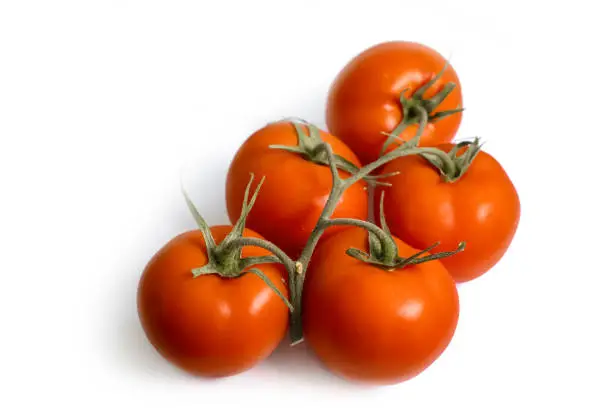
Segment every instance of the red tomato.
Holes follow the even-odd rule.
[[[378,194],[385,189],[384,208],[387,222],[392,233],[416,248],[425,248],[433,242],[440,241],[440,251],[452,250],[461,240],[468,244],[463,252],[441,260],[457,282],[469,281],[485,273],[501,259],[514,237],[520,219],[520,202],[516,189],[501,165],[490,154],[480,151],[464,175],[454,182],[444,182],[437,168],[419,156],[409,156],[397,159],[382,167],[381,172],[400,172],[387,180],[393,186],[377,189]],[[452,148],[452,144],[437,146],[447,152]]]
[[[358,228],[351,228],[331,236],[318,247],[308,269],[303,295],[303,325],[305,338],[315,353],[332,372],[351,380],[381,384],[390,384],[404,381],[420,373],[437,359],[446,348],[454,333],[458,321],[459,305],[457,291],[453,280],[441,263],[436,260],[391,271],[384,270],[351,257],[345,253],[350,247],[368,251],[367,232]],[[396,239],[400,256],[407,257],[416,253],[415,249]]]
[[[391,133],[402,121],[403,115],[400,94],[407,89],[404,96],[409,97],[423,85],[440,73],[446,64],[445,58],[433,49],[418,43],[397,41],[382,43],[367,49],[352,59],[341,71],[335,79],[329,91],[326,110],[326,120],[329,131],[345,142],[357,155],[364,165],[378,158],[387,138],[382,132]],[[427,104],[420,103],[430,114],[459,108],[462,103],[461,87],[456,72],[449,64],[441,76],[424,94],[424,99],[429,99],[441,91],[445,84],[453,82],[457,87],[432,111]],[[421,146],[430,146],[452,141],[458,129],[461,121],[461,113],[456,113],[439,120],[428,123],[420,140]],[[409,140],[414,136],[418,127],[414,123],[398,135],[404,140]],[[398,146],[402,141],[395,141],[392,146]],[[417,114],[413,109],[411,115]]]
[[[236,278],[224,278],[217,275],[205,275],[194,278],[191,271],[208,263],[206,248],[202,233],[197,230],[179,235],[165,245],[151,260],[144,270],[138,290],[138,309],[141,322],[148,339],[165,358],[184,370],[196,375],[216,377],[232,375],[247,370],[271,354],[285,335],[288,324],[288,309],[278,295],[257,276],[251,273],[246,273]],[[284,270],[279,264],[254,265],[265,274],[286,297],[287,291],[283,276]],[[214,242],[221,242],[232,228],[228,226],[211,227]],[[256,247],[244,247],[243,257],[269,255],[269,252]],[[243,236],[262,238],[259,234],[246,229]]]
[[[254,173],[256,178],[266,177],[255,204],[245,224],[279,246],[295,259],[304,247],[324,207],[332,186],[332,177],[328,167],[309,161],[298,154],[278,149],[271,149],[269,145],[297,146],[297,136],[295,126],[288,121],[270,124],[254,133],[238,150],[230,166],[226,183],[226,203],[230,219],[234,224],[240,215],[245,187],[250,179],[250,173]],[[367,218],[367,198],[366,182],[359,182],[349,188],[343,195],[333,214],[334,217],[349,217],[363,220]],[[339,155],[356,165],[361,165],[353,152],[340,140],[325,132],[321,132],[322,140],[330,144],[335,154]],[[340,171],[341,176],[348,177],[348,173]],[[334,227],[334,232],[345,227]],[[331,231],[326,231],[326,236],[331,235]]]

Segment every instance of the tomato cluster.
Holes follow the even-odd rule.
[[[422,44],[407,42],[386,42],[367,49],[348,62],[331,85],[326,106],[327,133],[304,121],[278,121],[254,132],[235,153],[226,180],[226,207],[233,226],[208,226],[186,195],[187,203],[200,228],[174,237],[147,264],[138,287],[138,312],[147,338],[166,359],[192,374],[212,377],[232,375],[247,370],[270,355],[289,331],[293,344],[305,340],[325,366],[341,377],[362,382],[389,384],[407,380],[422,372],[442,354],[453,337],[459,318],[457,284],[477,278],[492,268],[505,253],[514,236],[520,217],[520,204],[516,189],[501,165],[492,156],[482,151],[479,140],[452,144],[461,121],[461,87],[455,70],[438,52]],[[368,212],[368,192],[374,195],[375,208]],[[252,181],[260,181],[251,196]]]

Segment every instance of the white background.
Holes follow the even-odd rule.
[[[565,401],[571,406],[612,407],[612,333],[611,201],[610,58],[612,32],[604,1],[558,2],[534,1],[302,1],[13,1],[0,2],[0,406],[135,407],[309,406],[334,401],[345,406],[484,407],[551,406]],[[140,272],[150,256],[172,236],[194,226],[180,194],[180,177],[210,223],[225,223],[224,176],[228,162],[241,141],[264,123],[287,116],[300,116],[323,127],[325,93],[334,76],[349,58],[372,44],[394,38],[424,42],[449,56],[463,83],[466,111],[458,138],[481,136],[514,180],[522,201],[522,219],[516,238],[506,257],[486,276],[460,287],[461,315],[456,337],[441,358],[422,375],[399,386],[371,388],[358,387],[331,376],[302,347],[292,350],[285,343],[267,362],[244,374],[214,382],[190,378],[163,361],[146,342],[137,319],[134,296]]]

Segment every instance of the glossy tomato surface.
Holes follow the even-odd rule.
[[[329,131],[342,140],[354,151],[364,164],[374,161],[378,157],[387,138],[382,132],[390,133],[398,126],[403,116],[400,101],[400,93],[408,88],[405,96],[409,97],[420,87],[429,81],[444,68],[446,61],[442,55],[433,49],[422,44],[411,42],[396,41],[382,43],[369,48],[352,59],[339,73],[332,84],[328,94],[326,110],[326,120]],[[451,141],[458,130],[462,116],[460,112],[432,123],[428,123],[420,140],[421,146],[429,146]],[[445,84],[453,81],[457,86],[438,107],[434,112],[456,109],[462,105],[462,92],[458,76],[450,63],[442,75],[425,94],[425,98],[429,98],[439,92]],[[416,134],[417,126],[412,125],[399,135],[403,140],[409,140]],[[397,141],[391,146],[396,146],[401,142]]]
[[[520,217],[520,202],[516,189],[504,169],[491,155],[481,151],[463,176],[454,182],[444,182],[438,170],[422,158],[415,156],[404,157],[393,161],[382,168],[383,172],[400,172],[387,180],[393,185],[385,188],[384,206],[387,222],[392,233],[416,248],[425,248],[434,242],[441,242],[440,251],[452,250],[463,240],[467,245],[464,251],[441,261],[458,282],[465,282],[482,275],[495,265],[506,252],[516,232]],[[445,151],[450,151],[452,144],[438,146]]]
[[[296,128],[290,122],[278,122],[270,124],[251,135],[238,150],[229,168],[226,183],[226,203],[230,220],[234,223],[239,218],[245,189],[250,178],[250,173],[254,173],[256,179],[265,178],[255,204],[246,221],[248,227],[256,231],[279,246],[291,256],[297,257],[305,245],[320,215],[332,188],[332,178],[330,170],[327,166],[316,164],[295,153],[269,148],[270,145],[298,146]],[[339,201],[332,218],[343,217],[366,219],[368,195],[365,182],[359,182],[347,189]],[[359,167],[359,159],[343,142],[328,133],[321,131],[322,140],[330,144],[334,153],[343,157]],[[344,227],[335,227],[326,232],[326,236]],[[344,178],[349,177],[348,173],[340,171],[340,175]]]
[[[158,251],[145,268],[138,289],[138,310],[141,322],[147,337],[160,354],[179,367],[195,375],[211,377],[228,376],[247,370],[271,354],[285,335],[288,323],[288,309],[281,299],[256,275],[247,273],[237,278],[224,278],[217,275],[192,276],[192,269],[208,263],[204,241],[200,231],[190,231],[177,236]],[[287,296],[284,271],[279,264],[264,264],[256,266]],[[219,243],[231,231],[229,226],[211,227],[215,242]],[[269,255],[267,251],[254,247],[244,247],[243,257]],[[261,237],[254,232],[246,230],[244,236]]]
[[[392,271],[387,271],[365,263],[349,256],[345,253],[348,248],[367,250],[367,233],[360,229],[352,228],[338,233],[321,243],[308,269],[303,296],[303,325],[305,338],[315,353],[328,368],[339,376],[355,381],[378,384],[391,384],[407,380],[417,375],[434,362],[446,348],[454,333],[458,321],[459,303],[455,283],[439,260]],[[401,256],[407,257],[415,253],[415,249],[396,239]]]

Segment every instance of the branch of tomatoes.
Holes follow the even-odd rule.
[[[185,195],[189,207],[204,236],[208,253],[209,263],[193,270],[194,277],[207,274],[216,274],[228,278],[235,278],[248,271],[257,275],[284,301],[291,311],[290,332],[292,344],[300,343],[303,338],[301,309],[303,288],[309,265],[317,244],[327,229],[334,226],[355,226],[366,230],[369,235],[369,254],[354,248],[347,249],[347,255],[387,271],[391,271],[420,263],[451,256],[464,250],[466,242],[460,242],[455,250],[428,255],[439,243],[432,245],[422,251],[407,258],[400,257],[395,243],[385,221],[383,206],[384,193],[380,201],[380,216],[382,228],[368,221],[349,218],[330,218],[345,191],[354,184],[367,177],[377,169],[394,160],[413,155],[419,155],[438,168],[445,181],[454,181],[463,175],[480,149],[478,139],[460,144],[448,152],[432,147],[419,147],[418,143],[428,121],[427,111],[421,106],[416,104],[415,108],[420,114],[419,128],[415,137],[363,167],[358,168],[334,153],[330,144],[322,141],[316,127],[303,121],[293,122],[298,138],[298,148],[291,150],[285,146],[270,145],[269,148],[286,150],[302,156],[306,154],[318,163],[329,166],[332,178],[332,188],[324,207],[312,232],[298,259],[294,260],[275,244],[262,238],[242,237],[247,216],[254,204],[265,178],[261,179],[249,201],[249,193],[254,177],[252,173],[245,191],[241,215],[232,230],[218,246],[212,239],[209,228],[189,198]],[[272,262],[282,263],[286,270],[289,282],[289,301],[261,270],[252,266]],[[244,246],[255,246],[269,251],[272,255],[241,258],[241,251]],[[344,179],[339,175],[339,167],[351,175]],[[301,125],[306,125],[310,135],[304,133]],[[468,148],[462,155],[457,154],[463,147]],[[392,133],[388,139],[396,137]]]
[[[298,137],[298,148],[291,150],[283,146],[271,145],[270,148],[288,150],[295,154],[315,156],[318,163],[329,166],[332,178],[332,187],[324,207],[300,255],[295,261],[275,244],[260,238],[246,238],[234,234],[219,245],[221,252],[235,253],[245,246],[256,246],[271,252],[274,256],[264,259],[268,261],[273,258],[284,265],[288,275],[291,313],[290,332],[292,344],[300,343],[303,337],[301,313],[302,296],[305,280],[309,265],[317,244],[327,229],[333,226],[356,226],[369,232],[369,254],[354,248],[347,249],[347,255],[385,270],[390,271],[403,268],[420,263],[451,256],[465,249],[465,243],[461,242],[456,250],[430,255],[424,255],[435,248],[437,244],[407,258],[400,257],[394,240],[384,220],[383,201],[381,196],[381,228],[371,222],[349,218],[331,218],[336,206],[347,189],[385,164],[402,157],[417,155],[425,157],[433,164],[438,162],[442,163],[440,172],[451,168],[457,152],[450,154],[433,147],[418,147],[418,141],[427,124],[427,117],[422,114],[416,137],[361,168],[355,167],[347,168],[333,151],[331,146],[320,139],[317,128],[302,121],[293,123]],[[252,177],[244,197],[243,214],[237,224],[243,228],[248,212],[253,206],[255,197],[263,181],[261,181],[251,202],[247,203],[248,192]],[[236,264],[232,266],[232,273],[237,276],[246,265],[258,264],[258,260],[245,258],[236,260]],[[339,173],[340,167],[351,175],[343,179]],[[215,263],[202,267],[213,269],[219,267]],[[306,135],[301,126],[306,125],[310,135]],[[417,110],[424,110],[418,105]],[[201,224],[196,214],[196,220]]]
[[[450,341],[458,319],[458,298],[455,284],[480,276],[501,258],[516,229],[520,209],[516,190],[498,162],[480,148],[479,140],[451,144],[461,119],[461,88],[455,71],[436,51],[415,43],[393,42],[371,48],[352,61],[338,76],[330,90],[326,108],[327,133],[302,120],[272,122],[250,136],[235,154],[226,179],[226,204],[232,225],[208,226],[187,197],[187,202],[200,228],[176,236],[157,252],[143,272],[138,293],[139,315],[148,338],[163,355],[186,370],[206,376],[223,376],[243,371],[269,355],[286,334],[288,321],[293,344],[302,340],[302,332],[317,355],[336,372],[351,378],[389,382],[402,381],[420,372]],[[367,181],[380,201],[377,225],[368,221]],[[256,176],[261,181],[249,200],[249,190]],[[255,199],[266,176],[267,180],[255,206]],[[393,184],[379,180],[393,175]],[[471,244],[464,252],[464,239]]]

